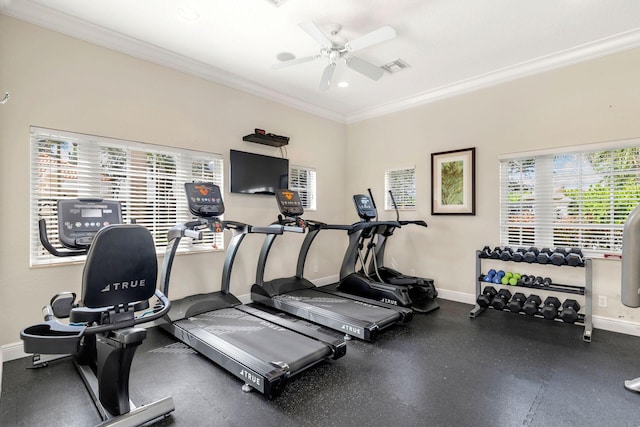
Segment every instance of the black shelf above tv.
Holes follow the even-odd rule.
[[[251,142],[266,145],[277,147],[282,147],[280,146],[288,145],[288,139],[287,137],[256,134],[250,134],[243,137],[243,141]]]

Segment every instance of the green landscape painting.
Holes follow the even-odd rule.
[[[463,185],[464,181],[463,170],[463,163],[462,159],[457,161],[445,162],[441,163],[441,205],[463,205]]]

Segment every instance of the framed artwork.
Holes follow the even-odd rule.
[[[471,148],[437,153],[431,153],[431,169],[432,173],[431,186],[431,215],[475,215],[475,148]]]

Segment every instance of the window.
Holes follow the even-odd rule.
[[[389,194],[389,190],[393,193],[393,197],[398,210],[412,210],[416,208],[415,197],[415,167],[410,168],[387,170],[385,173],[385,210],[394,210],[393,203]]]
[[[622,247],[622,236],[624,223],[629,214],[640,201],[640,154],[639,141],[627,142],[623,147],[620,141],[617,147],[599,146],[601,148],[571,152],[542,154],[501,160],[501,197],[500,202],[501,244],[513,246],[564,247],[577,247],[598,252],[620,252]]]
[[[149,229],[153,236],[159,253],[167,245],[167,230],[178,223],[185,222],[192,218],[187,206],[183,184],[190,181],[201,180],[212,182],[222,186],[223,168],[221,155],[186,150],[81,134],[57,131],[31,127],[31,265],[39,265],[66,262],[70,258],[57,258],[49,254],[41,245],[38,235],[38,221],[42,218],[46,219],[50,240],[54,246],[59,247],[57,235],[57,200],[64,198],[101,198],[121,201],[124,222],[129,223],[133,220]],[[182,253],[223,247],[223,238],[219,234],[200,241],[183,240],[179,248]]]
[[[304,209],[309,210],[316,210],[316,173],[315,169],[301,166],[291,166],[289,174],[289,189],[297,191],[299,193]]]

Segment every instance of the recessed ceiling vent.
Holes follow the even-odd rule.
[[[380,67],[391,74],[396,73],[406,68],[410,68],[410,65],[404,61],[400,59],[397,59],[393,61],[383,65]]]

